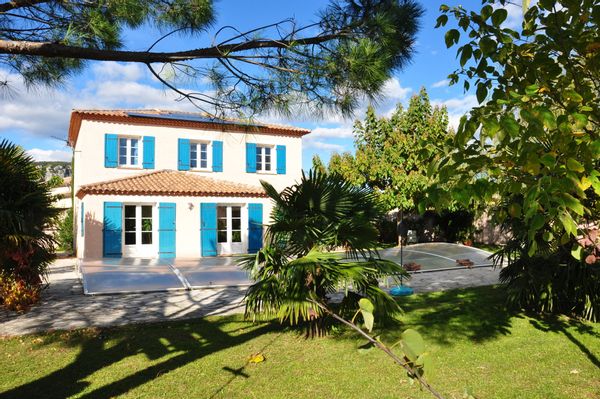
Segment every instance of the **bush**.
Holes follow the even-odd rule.
[[[66,214],[63,218],[58,221],[58,229],[56,237],[58,244],[59,249],[68,252],[73,252],[73,209],[71,208],[67,210]]]
[[[0,186],[2,190],[0,197],[0,272],[2,276],[2,287],[0,300],[7,307],[23,311],[39,298],[39,291],[46,268],[54,259],[54,239],[45,231],[55,218],[58,212],[52,205],[53,199],[39,169],[30,156],[26,154],[22,148],[4,140],[0,142]]]
[[[580,317],[593,321],[600,321],[600,264],[589,265],[582,261],[578,261],[565,252],[562,256],[558,253],[551,257],[528,257],[525,253],[500,271],[500,281],[506,285],[508,292],[508,305],[515,308],[522,309],[538,313],[558,313]]]
[[[7,274],[0,274],[0,302],[6,309],[20,313],[28,311],[32,305],[38,301],[40,297],[40,284],[30,284],[22,279],[17,279]]]
[[[397,244],[398,240],[397,224],[395,220],[391,220],[386,217],[382,217],[377,223],[377,229],[379,233],[378,242],[386,244]]]

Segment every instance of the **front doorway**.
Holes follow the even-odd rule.
[[[157,257],[155,227],[155,206],[150,204],[125,204],[123,214],[124,220],[123,227],[123,256],[128,257]]]
[[[238,205],[219,205],[217,208],[217,249],[219,255],[225,255],[230,254],[243,253],[242,234],[241,225],[242,227],[242,207]]]

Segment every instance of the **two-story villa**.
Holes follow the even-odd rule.
[[[253,252],[262,247],[263,227],[271,213],[271,204],[260,184],[260,180],[267,181],[280,190],[294,183],[301,175],[301,138],[308,130],[293,127],[208,118],[202,114],[152,110],[73,110],[71,117],[68,140],[74,151],[73,188],[76,195],[74,203],[74,218],[76,222],[76,254],[80,258],[121,257],[194,257]]]

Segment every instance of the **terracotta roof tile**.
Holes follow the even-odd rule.
[[[299,137],[308,134],[311,130],[290,126],[264,123],[231,118],[211,118],[209,114],[168,110],[146,109],[119,109],[113,110],[76,109],[72,110],[68,136],[69,145],[74,147],[78,137],[82,120],[92,120],[116,123],[132,124],[150,126],[166,126],[212,130],[219,130],[293,136]],[[203,120],[193,120],[199,117]]]
[[[110,195],[152,195],[204,197],[209,196],[224,197],[268,197],[261,187],[254,186],[215,179],[196,175],[192,172],[187,172],[168,170],[160,170],[129,177],[81,186],[77,194],[80,199],[89,194]]]

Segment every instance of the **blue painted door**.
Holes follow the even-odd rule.
[[[201,203],[200,221],[201,225],[201,256],[217,256],[217,203]]]
[[[248,252],[253,253],[257,252],[262,246],[263,226],[263,204],[253,203],[248,205],[248,219],[249,223],[248,244]]]
[[[159,258],[172,258],[176,256],[176,203],[159,203],[158,209],[159,211]]]
[[[122,257],[122,203],[118,202],[105,202],[104,205],[103,230],[103,257],[115,257],[119,258]]]

